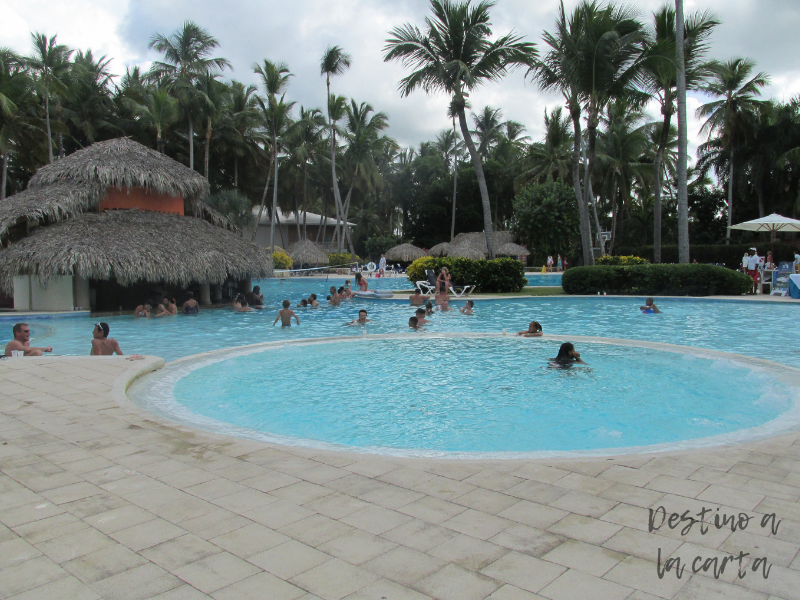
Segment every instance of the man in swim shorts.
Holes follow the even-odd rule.
[[[300,324],[299,319],[295,313],[290,309],[290,304],[291,304],[289,300],[284,300],[282,303],[283,308],[279,311],[278,315],[273,323],[273,327],[277,322],[280,319],[282,323],[282,327],[291,327],[291,318],[294,317],[298,325]]]

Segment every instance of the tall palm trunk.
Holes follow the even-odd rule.
[[[326,74],[326,79],[328,108],[328,112],[330,131],[330,147],[332,175],[332,183],[337,219],[335,235],[339,233],[339,225],[341,217],[342,207],[342,203],[338,184],[338,180],[336,172],[335,139],[335,124],[330,115],[330,75]],[[339,236],[339,253],[343,250],[341,236]]]
[[[267,178],[264,189],[256,222],[251,239],[251,242],[254,242],[256,237],[257,232],[265,206],[267,194],[269,186],[271,175],[273,158],[271,156],[268,171]]]
[[[730,154],[729,177],[727,195],[728,208],[727,213],[727,222],[726,245],[730,244],[732,220],[733,185],[734,179],[734,161],[735,153],[732,147]]]
[[[590,184],[596,160],[596,135],[598,123],[598,114],[596,106],[590,104],[587,120],[588,146],[587,153],[587,162],[584,175],[584,202],[587,213],[591,191],[591,186]],[[590,265],[594,265],[594,257],[590,247],[589,258],[589,262],[584,264]],[[591,244],[591,226],[589,225],[587,229],[587,236]]]
[[[49,108],[49,90],[45,86],[45,104],[46,126],[47,141],[48,147],[49,159],[49,163],[52,164],[54,160],[51,130]],[[47,87],[47,79],[45,84]]]
[[[580,172],[581,150],[581,138],[580,111],[570,100],[570,112],[573,123],[574,137],[574,144],[572,156],[572,174],[573,186],[579,210],[581,240],[584,265],[592,265],[592,248],[590,219],[587,205],[584,198],[581,187]]]
[[[322,213],[323,219],[322,226],[318,228],[316,240],[318,243],[320,240],[320,232],[322,235],[322,243],[324,246],[325,240],[326,231],[327,223],[327,196],[323,194],[323,200]]]
[[[668,106],[669,101],[668,97],[665,101],[665,106],[661,108],[664,116],[659,144],[655,154],[653,166],[654,170],[654,263],[661,263],[662,227],[662,203],[661,199],[662,185],[662,171],[661,167],[663,156],[668,140],[671,117],[671,112]]]
[[[8,153],[2,153],[2,162],[0,165],[0,200],[4,200],[6,197],[7,171],[8,159]]]
[[[454,143],[453,152],[453,172],[454,176],[453,197],[453,201],[451,223],[451,242],[455,235],[456,202],[457,192],[457,179],[458,175],[457,156],[457,139],[456,132],[455,115],[452,119],[453,129],[453,145]]]
[[[211,119],[209,116],[207,120],[207,125],[205,137],[204,160],[204,175],[207,181],[208,180],[209,174],[209,163],[210,145],[210,141],[212,133],[212,126]]]
[[[297,240],[299,241],[302,239],[301,234],[300,212],[300,208],[298,199],[297,195],[296,184],[293,191],[293,196],[295,208],[295,216],[297,235]]]
[[[234,154],[234,188],[238,188],[238,156]]]
[[[278,185],[278,169],[277,142],[274,123],[273,124],[273,142],[274,170],[273,197],[270,224],[270,254],[274,253],[274,230],[277,205]]]
[[[355,178],[357,176],[358,168],[357,166],[344,203],[343,216],[343,235],[341,243],[342,247],[345,241],[348,243],[348,247],[351,253],[351,259],[354,260],[355,255],[354,248],[348,224],[349,210],[353,189]]]
[[[307,193],[307,161],[304,161],[303,170],[303,234],[302,239],[307,239],[307,214],[308,210]]]
[[[675,0],[676,10],[676,55],[677,79],[678,131],[678,230],[679,263],[689,263],[689,237],[687,176],[688,162],[687,144],[688,140],[686,106],[686,81],[684,48],[684,23],[683,0]],[[730,229],[728,229],[728,242],[729,244]],[[730,204],[729,206],[729,220],[730,218]]]
[[[484,222],[484,230],[486,238],[489,260],[494,258],[493,230],[490,201],[485,176],[480,157],[474,144],[469,131],[465,115],[465,109],[462,104],[458,109],[459,124],[466,144],[471,157],[474,169],[475,169],[482,201]]]
[[[612,186],[612,214],[611,237],[609,248],[609,254],[613,255],[613,251],[617,236],[617,226],[618,218],[617,201],[619,182],[619,174],[615,171],[613,175]]]
[[[193,124],[190,112],[187,108],[188,126],[189,155],[189,168],[193,170],[194,161],[194,157],[193,136],[194,135],[193,128]]]

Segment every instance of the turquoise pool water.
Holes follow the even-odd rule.
[[[249,437],[315,446],[328,445],[392,453],[536,453],[595,451],[655,445],[672,445],[762,426],[793,406],[793,393],[773,374],[732,360],[599,343],[583,344],[588,365],[554,369],[546,360],[557,353],[558,342],[523,338],[437,338],[418,336],[283,346],[228,358],[213,358],[168,369],[155,391],[146,380],[133,395],[155,397],[156,409],[200,427],[218,428]]]
[[[662,315],[642,315],[638,309],[644,298],[605,298],[536,297],[519,299],[477,301],[474,316],[464,316],[456,310],[435,315],[428,330],[432,333],[453,332],[514,332],[525,329],[529,321],[538,320],[546,332],[563,335],[589,335],[661,342],[727,351],[776,361],[800,367],[800,348],[794,344],[800,316],[800,304],[690,300],[658,300]],[[326,283],[310,279],[275,293],[266,289],[266,310],[247,313],[236,313],[226,309],[204,310],[198,318],[183,316],[143,320],[127,316],[98,318],[78,317],[29,319],[33,345],[52,345],[56,354],[87,355],[90,349],[93,325],[98,319],[109,323],[112,336],[118,340],[124,352],[159,355],[169,361],[195,353],[262,342],[318,337],[352,335],[355,329],[343,325],[356,317],[360,308],[367,308],[371,321],[366,328],[368,334],[405,332],[413,310],[406,300],[356,300],[345,302],[339,308],[295,309],[302,325],[286,329],[271,326],[282,300],[288,298],[295,304],[310,292],[322,293]],[[14,317],[3,317],[0,324],[9,340]],[[454,300],[450,305],[456,309],[464,304]]]

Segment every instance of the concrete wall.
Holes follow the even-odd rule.
[[[72,276],[57,277],[49,281],[46,287],[41,286],[35,277],[14,277],[14,306],[17,311],[72,311],[74,307],[73,280]]]

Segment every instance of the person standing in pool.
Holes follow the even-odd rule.
[[[541,337],[543,334],[543,329],[541,325],[536,321],[531,321],[527,330],[518,332],[515,336],[530,337]]]
[[[329,302],[330,306],[336,307],[340,305],[341,299],[339,295],[335,286],[330,286],[330,297]]]
[[[413,306],[416,305],[421,305],[425,304],[425,302],[429,300],[428,296],[422,294],[420,289],[416,287],[415,293],[410,296],[409,297],[410,304]]]
[[[648,297],[646,301],[644,306],[640,306],[640,310],[645,314],[659,314],[662,312],[658,308],[654,303],[654,298]]]
[[[474,303],[472,300],[467,300],[465,304],[466,305],[459,309],[462,314],[471,315],[473,315],[473,311]]]
[[[572,343],[566,342],[561,345],[559,349],[558,354],[555,358],[549,360],[550,362],[561,366],[573,364],[587,364],[581,359],[581,355],[576,351],[574,346]]]
[[[308,306],[312,308],[317,308],[319,307],[319,303],[317,299],[317,295],[312,293],[309,297],[308,300]]]
[[[417,324],[420,326],[426,325],[432,322],[426,319],[426,312],[424,308],[418,308],[415,312],[415,316],[417,320]]]
[[[108,338],[110,329],[107,323],[101,322],[94,325],[92,344],[90,356],[110,356],[115,354],[119,355],[123,354],[117,341],[113,338]]]
[[[360,273],[356,273],[355,277],[356,283],[359,287],[359,292],[364,292],[368,291],[368,283],[366,279]]]
[[[151,307],[150,304],[144,304],[142,305],[138,305],[134,310],[134,318],[149,318],[150,316]]]
[[[12,329],[13,339],[6,345],[4,355],[7,356],[12,356],[12,351],[22,351],[25,357],[34,356],[42,356],[42,354],[52,352],[52,347],[34,347],[30,346],[30,329],[28,323],[16,323]]]
[[[367,309],[361,309],[358,314],[358,317],[359,318],[345,324],[349,326],[360,325],[367,325],[365,324],[371,321],[367,317]]]
[[[183,309],[185,315],[194,316],[199,315],[199,303],[195,300],[193,291],[188,291],[188,299],[184,302]]]
[[[300,323],[299,319],[295,313],[290,309],[290,304],[291,304],[289,300],[284,300],[282,303],[283,308],[279,310],[278,315],[273,323],[273,327],[277,322],[280,319],[282,323],[282,327],[291,327],[291,318],[294,317],[298,326]]]

